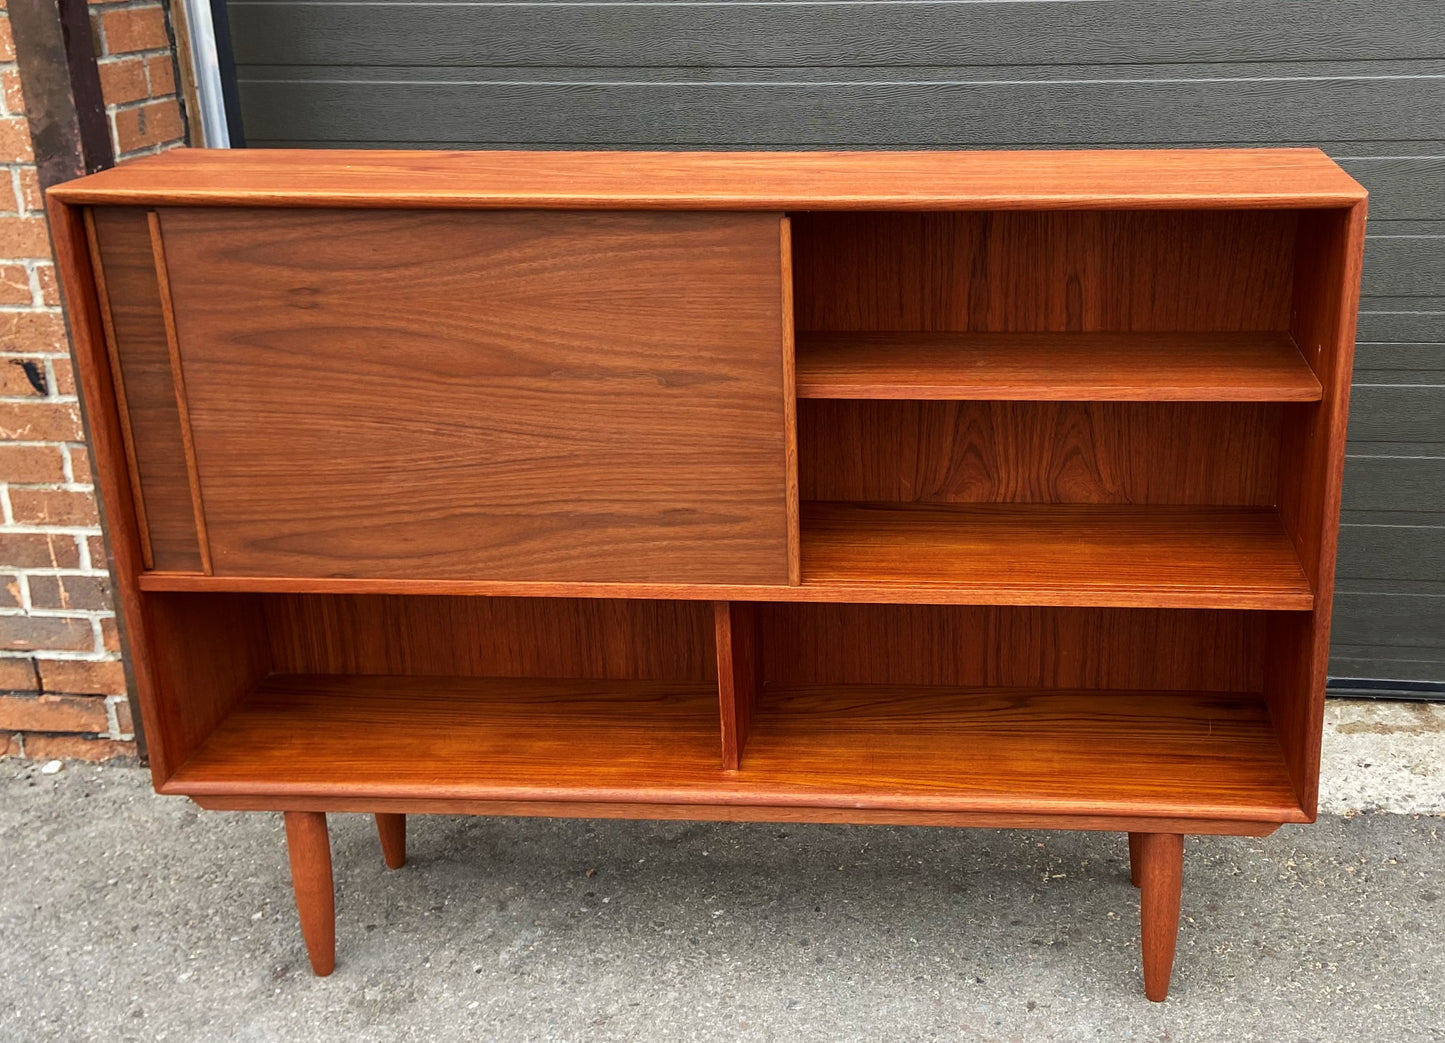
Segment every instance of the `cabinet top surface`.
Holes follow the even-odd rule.
[[[828,210],[1211,208],[1343,207],[1363,201],[1367,192],[1319,149],[1268,149],[862,152],[587,152],[180,149],[141,159],[52,188],[49,195],[69,204],[469,208]]]

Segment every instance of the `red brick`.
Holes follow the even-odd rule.
[[[21,209],[16,200],[14,186],[9,178],[0,176],[0,213],[17,213]],[[36,168],[29,166],[23,166],[19,168],[22,173],[29,171],[33,174]],[[0,173],[6,168],[0,167]],[[4,249],[0,249],[1,254]]]
[[[66,450],[59,446],[32,446],[0,443],[0,480],[16,485],[53,485],[66,481],[63,460]],[[0,553],[0,568],[12,564]]]
[[[13,353],[28,352],[39,354],[58,354],[66,352],[66,339],[63,318],[59,312],[17,311],[13,312],[0,312],[0,350]],[[17,220],[12,218],[0,218],[0,227],[8,220]]]
[[[103,699],[92,696],[42,694],[35,696],[0,696],[0,729],[15,731],[104,733],[109,731],[109,719]]]
[[[100,621],[103,648],[110,652],[121,652],[121,645],[117,620],[113,617],[104,617]]]
[[[17,70],[6,70],[0,77],[0,92],[3,96],[6,111],[11,114],[25,114],[25,108],[20,78]]]
[[[61,534],[0,533],[0,565],[12,568],[79,568],[79,553],[75,536]]]
[[[18,524],[73,527],[94,526],[100,524],[94,493],[63,490],[17,488],[9,490],[14,519]]]
[[[0,732],[0,759],[21,756],[20,736],[6,732]]]
[[[49,306],[60,306],[60,296],[53,264],[42,264],[36,266],[35,273],[40,287],[42,304]],[[71,385],[72,391],[63,393],[74,393],[73,380]],[[69,361],[66,359],[66,366],[69,367]]]
[[[33,167],[24,167],[19,170],[19,178],[22,195],[21,202],[26,210],[36,212],[43,210],[43,199],[38,180],[38,171]]]
[[[154,6],[103,12],[100,17],[106,55],[116,55],[168,47],[169,42],[163,10],[160,6]]]
[[[115,60],[108,60],[98,64],[103,98],[108,105],[118,105],[146,99],[149,95],[146,73],[146,60],[141,57],[129,57]]]
[[[82,438],[78,412],[74,402],[0,402],[0,440],[27,441],[53,441],[80,442]]]
[[[116,141],[118,153],[127,153],[179,139],[183,134],[179,103],[173,99],[154,102],[119,111],[115,115]]]
[[[82,618],[33,616],[29,615],[0,615],[0,648],[11,651],[75,651],[88,652],[94,650],[94,638],[89,620]]]
[[[0,690],[18,692],[39,692],[39,681],[32,660],[28,658],[8,658],[0,658]]]
[[[0,304],[21,305],[33,303],[33,295],[30,284],[29,273],[23,265],[13,264],[2,264],[0,268]]]
[[[29,359],[7,358],[0,360],[0,396],[13,397],[42,397],[49,392],[48,380],[43,359]]]
[[[102,536],[93,536],[86,537],[91,565],[95,569],[108,568],[108,557],[106,548]]]
[[[119,660],[99,661],[78,661],[37,659],[36,663],[41,681],[41,690],[48,693],[60,693],[102,695],[124,694],[126,690],[123,666]],[[95,730],[100,731],[107,730],[108,725]]]
[[[8,18],[0,19],[0,62],[6,62],[15,60],[15,53],[12,33]]]
[[[117,733],[123,735],[134,734],[135,728],[129,697],[115,701],[114,707],[117,723]]]
[[[28,735],[25,739],[25,756],[34,761],[57,759],[96,762],[120,759],[130,759],[136,756],[135,742],[85,738],[78,736],[54,736]]]
[[[162,55],[154,55],[145,60],[151,98],[159,98],[176,94],[175,66],[170,53]]]
[[[12,216],[0,217],[0,243],[4,243],[4,252],[7,257],[20,258],[52,259],[45,218],[38,216]]]
[[[33,160],[33,153],[28,124],[24,116],[0,117],[0,162],[29,162]]]
[[[33,575],[29,577],[30,605],[34,608],[65,611],[98,611],[110,609],[111,603],[108,576],[73,576]]]
[[[13,608],[23,608],[20,591],[20,583],[17,575],[0,574],[0,607]]]
[[[85,485],[93,484],[89,452],[85,446],[73,446],[68,449],[69,454],[72,478],[73,483]]]
[[[51,368],[55,378],[52,394],[66,396],[76,394],[76,387],[71,360],[67,357],[52,358]],[[41,280],[43,286],[44,280],[43,276]]]
[[[59,447],[0,444],[0,480],[18,484],[56,484],[64,481],[62,451]],[[0,558],[0,567],[14,564]]]

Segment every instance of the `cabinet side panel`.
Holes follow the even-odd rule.
[[[113,346],[123,388],[152,559],[156,568],[171,571],[201,571],[201,559],[189,484],[159,288],[146,210],[131,208],[95,208],[92,215],[114,342]]]
[[[1282,427],[1279,488],[1280,516],[1314,589],[1316,608],[1311,614],[1283,614],[1271,620],[1265,684],[1272,716],[1303,809],[1312,816],[1316,809],[1346,433],[1367,206],[1363,203],[1349,209],[1312,212],[1301,217],[1296,252],[1292,332],[1301,352],[1320,378],[1324,396],[1318,404],[1286,406]]]
[[[811,213],[795,215],[793,228],[798,329],[802,331],[975,331],[979,332],[1210,331],[1283,330],[1289,326],[1290,274],[1296,215],[1288,211],[1052,211],[889,214],[869,213]]]
[[[698,601],[356,595],[267,595],[265,607],[276,672],[613,679],[619,680],[710,681],[716,677],[711,603]]]
[[[788,582],[783,323],[778,214],[693,213],[166,210],[162,227],[212,560],[216,575],[655,582]]]
[[[769,603],[756,605],[763,674],[769,684],[878,684],[1260,692],[1263,613],[1239,611]]]
[[[1265,403],[953,402],[804,400],[799,402],[799,468],[802,500],[970,503],[1169,504],[1270,506],[1275,505],[1281,407]]]

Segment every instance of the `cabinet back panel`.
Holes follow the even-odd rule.
[[[156,568],[178,571],[201,571],[201,557],[183,447],[159,287],[146,210],[132,208],[95,208],[91,213],[113,349],[113,364],[118,361],[117,392],[123,395],[134,458],[152,560]]]
[[[797,327],[801,331],[881,331],[898,330],[999,332],[1192,331],[1284,330],[1289,327],[1296,212],[1289,211],[1056,211],[1052,212],[854,213],[796,213],[793,231]]]
[[[647,582],[788,582],[780,218],[767,214],[238,210],[163,210],[162,228],[206,523],[215,574]]]
[[[770,603],[757,605],[761,668],[766,684],[891,684],[1258,692],[1263,684],[1261,656],[1264,613],[1233,611]]]
[[[276,673],[406,674],[440,676],[538,677],[676,681],[711,681],[717,677],[713,644],[713,608],[710,602],[653,600],[563,599],[368,595],[266,595],[264,601]]]
[[[798,415],[799,472],[801,499],[888,502],[1217,505],[1270,506],[1275,503],[1281,407],[1275,404],[1235,403],[977,402],[828,400],[801,400]]]

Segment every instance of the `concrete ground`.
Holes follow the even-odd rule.
[[[310,976],[294,918],[279,815],[201,812],[184,800],[154,797],[143,769],[69,764],[53,775],[13,760],[0,769],[0,1040],[772,1040],[914,1039],[1049,1040],[1445,1040],[1445,817],[1445,708],[1333,703],[1326,749],[1326,815],[1261,839],[1191,838],[1186,851],[1184,913],[1171,1000],[1156,1006],[1141,997],[1136,899],[1122,835],[1009,831],[413,817],[408,867],[384,871],[369,818],[333,816],[338,902],[338,969],[329,980]]]

